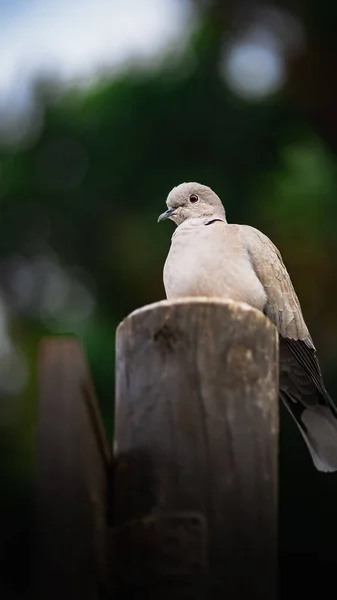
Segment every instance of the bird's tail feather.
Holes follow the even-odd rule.
[[[282,395],[284,403],[296,422],[309,449],[314,464],[319,471],[326,472],[332,472],[337,470],[337,419],[331,410],[329,406],[320,405],[314,408],[306,408],[290,400]]]

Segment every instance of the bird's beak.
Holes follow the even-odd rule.
[[[166,211],[159,216],[157,221],[158,223],[168,218],[174,213],[175,209],[173,208],[168,208]]]

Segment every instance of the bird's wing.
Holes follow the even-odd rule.
[[[256,274],[266,291],[267,300],[264,312],[276,326],[279,332],[280,344],[280,396],[296,422],[303,436],[318,470],[323,471],[337,471],[337,409],[325,388],[314,345],[303,318],[300,304],[279,251],[266,235],[249,226],[241,226],[243,235],[242,240],[248,252],[251,262]]]
[[[255,272],[265,289],[267,296],[267,303],[265,309],[265,313],[276,326],[279,332],[282,337],[294,340],[303,340],[309,348],[314,346],[308,330],[304,321],[299,301],[294,289],[289,275],[282,259],[280,252],[267,236],[254,228],[249,226],[241,226],[243,234],[243,242],[248,252],[250,260]]]
[[[288,363],[290,358],[295,359],[291,361],[295,366],[295,361],[309,377],[323,396],[327,394],[323,382],[320,367],[316,355],[316,350],[303,317],[299,301],[294,289],[290,278],[279,251],[269,238],[251,226],[241,226],[243,235],[243,242],[248,252],[250,260],[255,272],[265,289],[267,296],[267,301],[264,312],[276,326],[279,332],[281,344],[285,351],[280,353],[288,357]],[[293,377],[296,370],[292,369]],[[298,384],[300,377],[296,377]]]

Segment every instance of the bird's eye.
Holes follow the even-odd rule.
[[[192,203],[194,203],[198,202],[199,198],[196,194],[191,194],[189,197],[189,201]]]

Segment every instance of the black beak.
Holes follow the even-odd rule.
[[[173,208],[168,208],[166,211],[159,216],[157,221],[158,223],[168,218],[174,213],[175,209]]]

